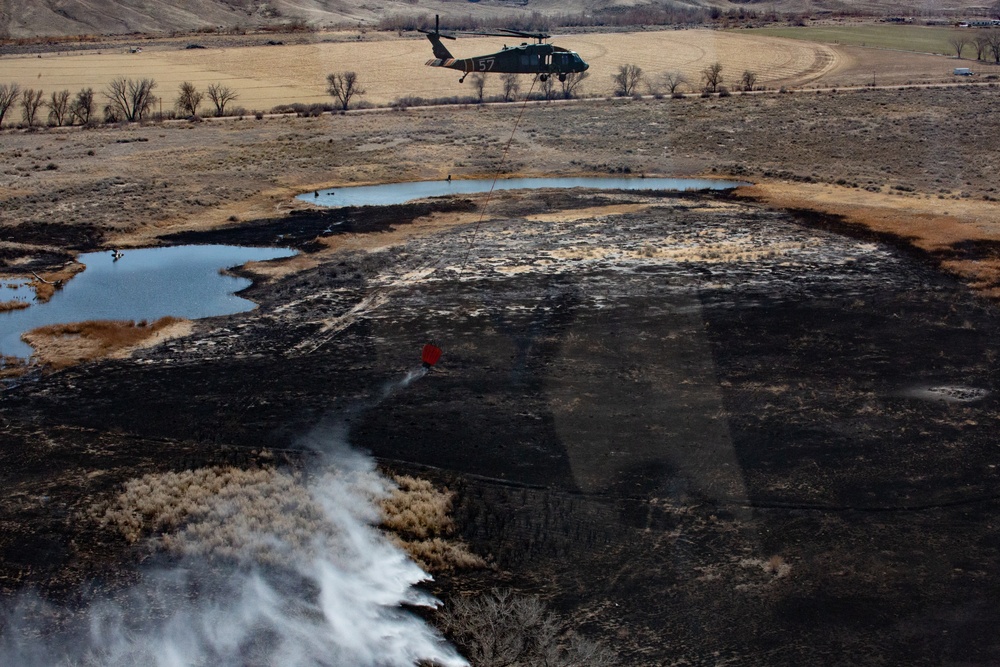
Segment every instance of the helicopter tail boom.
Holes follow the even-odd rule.
[[[435,67],[441,67],[454,68],[454,65],[460,61],[450,57],[448,58],[435,58],[427,61],[424,65]]]
[[[453,59],[454,57],[443,44],[437,34],[429,33],[428,38],[432,45],[432,50],[436,59]]]

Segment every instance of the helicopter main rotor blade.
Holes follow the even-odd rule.
[[[457,34],[460,34],[474,36],[481,36],[504,37],[508,37],[512,36],[511,33],[501,32],[487,32],[465,31],[456,31]]]
[[[458,39],[453,35],[446,33],[436,31],[432,31],[418,28],[417,31],[426,34],[430,35],[434,35],[438,37],[453,40]]]
[[[549,39],[551,35],[544,33],[532,33],[520,31],[504,29],[498,29],[498,32],[504,33],[504,35],[511,35],[540,40]]]

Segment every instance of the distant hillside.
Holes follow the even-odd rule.
[[[759,11],[832,11],[856,8],[866,11],[904,14],[934,12],[942,6],[939,0],[665,0],[650,2],[646,0],[437,0],[359,0],[170,0],[162,1],[136,0],[0,0],[0,38],[81,35],[106,35],[136,33],[165,33],[223,27],[253,27],[286,22],[302,22],[315,27],[339,26],[361,22],[372,24],[387,16],[423,14],[501,16],[538,12],[550,15],[600,11],[620,7],[651,5],[671,5],[679,7],[718,7],[724,11],[741,8]],[[981,0],[949,0],[948,7],[962,10],[992,4]]]

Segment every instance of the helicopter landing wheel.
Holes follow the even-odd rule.
[[[544,82],[548,79],[548,75],[546,74],[541,74],[539,77],[540,81]]]
[[[460,77],[459,82],[460,84],[463,83],[467,75],[467,73]]]
[[[567,78],[567,75],[564,73],[560,73],[558,77],[560,82],[565,82]]]

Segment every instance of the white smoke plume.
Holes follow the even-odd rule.
[[[0,664],[29,667],[153,665],[157,667],[228,666],[335,667],[408,667],[423,661],[448,667],[468,665],[433,628],[405,606],[436,606],[437,600],[415,587],[429,577],[375,527],[379,520],[377,504],[391,489],[391,483],[376,472],[374,460],[347,447],[341,429],[322,423],[306,439],[306,445],[316,452],[317,468],[309,472],[307,486],[313,505],[322,508],[323,526],[308,546],[285,541],[280,533],[261,526],[251,542],[259,546],[262,534],[272,557],[262,566],[250,548],[240,559],[215,560],[185,555],[168,566],[150,569],[136,586],[112,599],[93,600],[67,632],[36,632],[37,619],[61,615],[62,611],[25,599],[7,611],[0,643]],[[411,373],[398,385],[408,384],[417,378]]]

